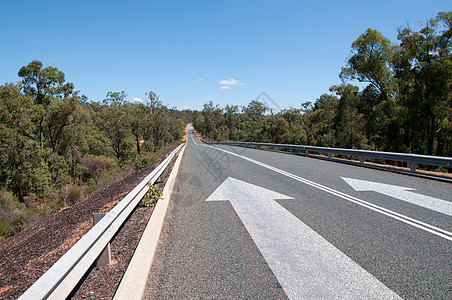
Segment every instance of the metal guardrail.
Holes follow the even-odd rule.
[[[26,291],[19,299],[63,299],[67,298],[98,257],[103,250],[115,235],[140,201],[149,189],[148,183],[153,184],[160,176],[183,145],[181,144],[158,166],[93,227]]]
[[[439,166],[448,168],[452,168],[452,158],[448,157],[422,155],[387,152],[360,150],[337,148],[318,147],[286,144],[258,143],[248,142],[207,142],[203,140],[204,143],[209,144],[221,144],[244,147],[252,147],[262,149],[285,149],[291,152],[298,151],[302,153],[295,153],[301,155],[310,156],[313,152],[318,153],[325,153],[328,155],[328,159],[340,161],[332,157],[332,154],[339,155],[344,155],[358,157],[360,162],[353,164],[365,165],[365,158],[370,158],[395,161],[407,162],[410,167],[410,173],[422,174],[416,171],[416,164]],[[381,167],[381,168],[393,170],[395,168],[387,167]],[[443,178],[443,176],[432,176],[437,177]]]

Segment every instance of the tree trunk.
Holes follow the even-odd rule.
[[[141,150],[140,141],[138,136],[136,136],[136,142],[137,152],[139,156],[141,154]]]
[[[40,143],[41,149],[42,151],[44,147],[43,146],[43,127],[44,119],[44,115],[42,115],[41,118],[39,125],[40,135]]]
[[[430,117],[429,124],[427,131],[427,155],[432,155],[433,153],[433,147],[434,133],[434,129],[432,117],[431,119]]]

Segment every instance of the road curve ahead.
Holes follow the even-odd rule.
[[[398,299],[452,299],[452,184],[286,154],[219,145],[214,146],[203,144],[190,129],[187,144],[157,252],[151,271],[145,296],[149,299]]]

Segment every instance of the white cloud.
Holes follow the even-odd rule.
[[[144,102],[144,100],[140,98],[136,97],[132,99],[135,101],[138,102]]]
[[[244,84],[239,82],[238,80],[232,78],[228,80],[222,80],[218,83],[221,85],[233,86],[238,85],[244,85]]]
[[[199,82],[205,80],[202,78],[197,78],[196,81]]]
[[[184,106],[183,109],[191,109],[191,107],[189,106]]]
[[[246,84],[239,82],[241,81],[239,81],[235,79],[231,78],[227,80],[221,80],[217,83],[222,86],[219,88],[223,89],[227,89],[227,90],[231,89],[232,86],[242,86]]]

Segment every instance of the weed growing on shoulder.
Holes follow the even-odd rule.
[[[147,207],[151,207],[155,206],[155,205],[160,198],[161,200],[163,193],[163,191],[156,186],[149,184],[149,189],[148,191],[140,202],[140,206]]]

